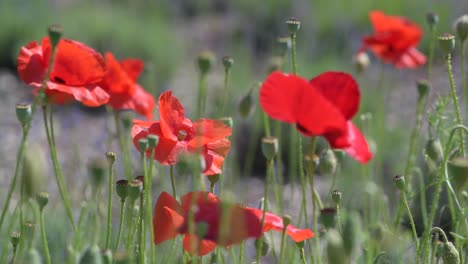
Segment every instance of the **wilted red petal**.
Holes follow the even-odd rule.
[[[208,254],[213,251],[216,247],[217,246],[216,242],[208,240],[201,240],[194,234],[195,235],[190,235],[186,234],[183,241],[184,247],[184,249],[191,254],[199,256],[203,256]]]
[[[183,216],[179,213],[181,210],[180,204],[169,194],[166,192],[162,192],[159,197],[156,203],[154,211],[153,223],[154,237],[154,243],[157,244],[161,243],[178,235],[177,229],[183,224],[184,220]]]
[[[122,67],[124,70],[133,81],[136,82],[139,76],[143,70],[144,66],[144,64],[142,60],[136,59],[125,59],[120,62],[120,63]]]
[[[62,39],[58,44],[56,57],[54,62],[54,66],[50,76],[51,81],[72,86],[81,86],[95,84],[101,81],[106,72],[106,66],[103,57],[99,53],[82,43],[75,41],[66,39]],[[51,50],[52,48],[48,36],[42,40],[42,45],[44,56],[44,61],[48,62],[51,55]]]
[[[86,86],[80,87],[82,86],[71,86],[60,84],[53,82],[48,82],[47,87],[48,90],[53,90],[68,94],[74,96],[75,100],[79,101],[85,105],[91,107],[95,107],[100,106],[108,102],[110,95],[98,86],[94,85]]]
[[[21,48],[19,55],[17,59],[17,70],[20,77],[26,84],[40,86],[44,78],[47,66],[43,59],[42,47],[38,45],[36,41],[34,41]]]
[[[310,80],[310,84],[317,88],[325,98],[341,111],[341,112],[348,121],[350,119],[358,112],[360,99],[360,92],[357,83],[351,75],[343,72],[334,72],[330,71],[321,74]]]
[[[222,173],[222,168],[224,160],[228,153],[230,148],[230,141],[226,139],[222,139],[214,142],[208,143],[204,151],[205,163],[205,168],[203,172],[204,175],[208,176]]]
[[[196,120],[193,124],[192,133],[194,136],[189,143],[189,147],[194,150],[198,150],[197,146],[202,146],[207,144],[213,142],[223,139],[231,135],[232,129],[223,122],[219,120],[203,119],[204,118]]]
[[[160,95],[159,100],[159,106],[161,129],[164,136],[177,142],[177,134],[179,130],[182,126],[185,120],[185,112],[184,108],[176,97],[172,95],[172,91],[166,91]]]

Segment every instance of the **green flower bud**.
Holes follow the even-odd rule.
[[[339,205],[342,198],[342,192],[338,190],[334,190],[332,193],[332,199],[336,205]]]
[[[19,244],[21,236],[21,233],[17,231],[14,231],[10,233],[10,242],[14,248]]]
[[[146,138],[142,138],[138,140],[138,143],[139,149],[141,153],[145,153],[148,148],[148,140]]]
[[[284,215],[283,218],[283,222],[284,230],[286,230],[288,225],[291,223],[291,219],[292,220],[290,215]]]
[[[106,157],[108,161],[111,165],[115,162],[117,155],[115,152],[108,151],[110,152],[106,152]]]
[[[322,152],[319,161],[319,171],[321,175],[329,175],[334,174],[338,165],[337,159],[332,149],[327,149]]]
[[[299,31],[301,24],[301,23],[297,18],[293,17],[290,17],[286,22],[288,29],[289,33],[291,34],[295,34]]]
[[[210,70],[212,66],[215,62],[216,61],[216,57],[213,52],[209,51],[204,51],[199,54],[197,61],[199,69],[202,74],[206,74]]]
[[[433,162],[437,162],[441,160],[443,155],[443,151],[441,143],[439,139],[437,138],[435,139],[429,139],[426,144],[425,147],[425,153]]]
[[[88,247],[80,259],[79,264],[103,264],[102,259],[99,247],[97,245],[93,245],[93,246]]]
[[[278,147],[279,149],[278,143],[278,139],[275,137],[265,137],[263,138],[262,139],[262,144],[261,146],[262,152],[264,156],[268,161],[273,160],[276,155],[278,152]]]
[[[442,259],[443,257],[444,264],[459,264],[460,262],[459,253],[458,251],[452,242],[448,241],[449,242],[444,243],[442,254]]]
[[[227,71],[231,68],[234,63],[234,59],[230,56],[225,56],[222,58],[222,62],[225,69]]]
[[[438,37],[439,45],[442,50],[446,56],[452,53],[455,47],[455,36],[449,33],[444,33]]]
[[[468,158],[462,157],[457,157],[450,160],[447,165],[449,177],[451,178],[455,188],[456,188],[458,192],[464,189],[464,187],[468,180]]]
[[[36,194],[44,189],[44,182],[46,178],[45,174],[46,170],[46,162],[44,158],[46,156],[42,148],[38,145],[34,145],[30,146],[25,153],[23,162],[22,177],[24,184],[24,193],[28,199],[31,198],[35,198]]]
[[[460,17],[455,21],[455,29],[457,33],[458,38],[460,39],[462,43],[467,39],[468,35],[468,15],[464,15]]]
[[[158,143],[159,139],[159,137],[157,135],[151,134],[147,136],[148,144],[149,149],[154,149]]]
[[[121,111],[119,115],[123,126],[126,131],[130,130],[131,126],[133,125],[132,121],[134,117],[134,115],[133,111]]]
[[[134,201],[138,199],[143,189],[143,182],[139,180],[133,180],[128,183],[128,196],[131,201]]]
[[[327,229],[334,228],[336,224],[337,212],[335,208],[324,208],[320,210],[320,214],[319,219],[320,223]]]
[[[49,193],[45,192],[41,192],[36,195],[36,200],[39,206],[40,210],[44,210],[43,209],[48,203],[49,197]]]
[[[16,107],[16,117],[23,127],[24,126],[29,123],[32,117],[32,113],[31,104],[17,104]]]
[[[262,237],[260,238],[255,240],[255,248],[258,250],[260,246],[261,252],[260,251],[261,256],[265,256],[269,253],[270,247],[269,243],[268,243],[264,237]]]
[[[209,175],[207,176],[208,180],[209,181],[211,186],[213,186],[219,181],[220,175],[221,174],[216,174],[212,175]]]
[[[112,251],[109,249],[103,249],[101,252],[102,259],[102,263],[105,264],[112,264]]]
[[[343,227],[343,243],[345,252],[347,256],[351,256],[354,250],[355,249],[359,248],[359,245],[360,241],[363,241],[361,237],[361,224],[359,214],[355,212],[353,212],[349,214]]]
[[[428,93],[430,89],[430,85],[429,81],[422,79],[417,82],[418,96],[418,100],[425,98]]]
[[[118,180],[116,183],[116,192],[117,194],[120,198],[122,203],[125,202],[126,199],[128,194],[129,182],[126,180]]]
[[[104,181],[107,177],[107,161],[102,158],[96,158],[91,160],[88,164],[88,168],[92,185],[95,189],[97,189],[102,185]]]
[[[42,262],[41,257],[38,251],[34,248],[30,248],[26,253],[23,260],[23,263],[32,264],[41,264]]]
[[[55,25],[50,25],[48,28],[48,33],[52,47],[56,47],[58,44],[63,34],[63,32],[64,30],[62,26],[58,24],[53,24]]]
[[[437,14],[432,12],[430,12],[426,14],[426,21],[431,28],[433,28],[438,24],[439,20],[439,18]]]
[[[238,109],[241,116],[241,117],[246,118],[251,112],[253,108],[253,103],[252,92],[253,90],[251,89],[241,100],[239,104],[239,108]]]
[[[326,235],[326,244],[328,260],[328,263],[347,263],[346,256],[344,249],[343,241],[341,236],[338,231],[334,229],[329,229]]]
[[[393,179],[396,187],[401,191],[404,191],[405,189],[405,177],[402,175],[395,175]]]

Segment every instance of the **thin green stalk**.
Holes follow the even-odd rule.
[[[226,66],[225,70],[224,83],[224,88],[223,90],[224,92],[222,105],[222,109],[221,113],[223,114],[223,117],[226,113],[225,111],[228,99],[229,91],[229,86],[230,70],[230,66],[228,69]]]
[[[415,246],[417,250],[416,256],[417,260],[417,263],[420,263],[419,252],[419,246],[417,234],[413,217],[407,201],[406,193],[403,189],[403,191],[401,191],[401,196],[406,210],[409,218],[412,230],[413,238],[415,242]]]
[[[111,229],[112,209],[113,189],[114,175],[113,165],[115,163],[112,161],[111,160],[109,166],[108,171],[109,177],[109,181],[108,188],[109,186],[108,194],[108,198],[107,219],[107,226],[106,243],[105,248],[107,249],[109,248],[111,233]]]
[[[172,194],[175,199],[177,197],[176,192],[175,182],[174,169],[174,165],[170,165],[170,178],[171,180]]]
[[[430,27],[431,34],[430,35],[429,50],[429,54],[427,68],[427,79],[430,80],[432,70],[432,66],[434,51],[435,38],[437,30],[435,25]]]
[[[140,263],[146,263],[146,240],[145,221],[146,217],[145,208],[145,203],[147,202],[146,197],[147,197],[146,193],[148,192],[148,186],[149,182],[148,178],[146,159],[144,151],[143,153],[142,151],[141,156],[144,178],[143,182],[144,188],[143,186],[143,191],[140,196],[140,211],[139,238],[139,249]]]
[[[336,211],[337,223],[338,229],[340,233],[341,235],[342,233],[341,221],[340,214],[340,207],[338,203],[337,203],[335,207]]]
[[[303,247],[300,249],[300,258],[303,264],[307,264],[305,253],[305,251]]]
[[[297,75],[297,71],[296,56],[296,33],[292,33],[290,34],[291,44],[291,54],[292,66],[293,74]]]
[[[112,109],[114,120],[116,132],[119,143],[122,153],[124,169],[125,175],[128,181],[132,178],[132,169],[130,155],[129,149],[123,134],[120,127],[120,120],[118,111]]]
[[[282,148],[281,144],[278,144],[278,152],[276,156],[275,157],[275,163],[277,167],[278,180],[277,184],[278,190],[274,193],[279,193],[279,200],[283,202],[283,192],[284,180],[283,169],[282,152]],[[277,122],[274,122],[274,133],[276,138],[281,142],[281,124],[279,121],[275,121]],[[279,206],[282,214],[283,208],[283,206]]]
[[[121,200],[120,217],[119,231],[118,232],[117,241],[115,247],[115,251],[117,251],[118,250],[121,238],[122,228],[123,230],[124,216],[124,209],[125,201],[123,200]]]
[[[242,263],[240,264],[244,263],[244,249],[245,245],[243,241],[240,246],[239,257],[239,263]]]
[[[309,174],[309,181],[310,189],[312,196],[312,214],[313,230],[319,230],[317,225],[318,221],[317,213],[317,209],[321,209],[323,205],[317,192],[314,185],[314,179],[315,163],[312,159],[308,164],[309,166],[308,170]],[[317,140],[317,137],[313,136],[315,137],[311,137],[311,141],[310,150],[309,156],[313,159],[315,152]],[[321,256],[320,255],[320,246],[319,241],[316,236],[314,239],[315,252],[316,252],[315,256]],[[321,263],[321,258],[317,257],[317,263]]]
[[[44,209],[40,210],[40,225],[42,240],[43,245],[44,249],[44,254],[46,261],[47,264],[51,264],[51,258],[50,256],[48,242],[45,228],[44,219],[44,214],[43,210]]]
[[[461,71],[462,85],[464,94],[465,104],[465,109],[467,116],[468,114],[468,88],[466,76],[465,63],[465,45],[466,41],[462,41],[460,47],[461,51],[460,54],[461,58],[460,62],[461,66]]]
[[[428,218],[427,211],[425,188],[425,186],[424,177],[422,173],[417,173],[419,177],[419,182],[420,202],[420,206],[422,218],[424,226],[425,227],[427,227]]]
[[[148,173],[146,174],[145,175],[145,194],[146,216],[146,220],[147,224],[149,227],[151,240],[150,247],[150,257],[151,263],[155,263],[155,257],[154,242],[153,244],[154,238],[154,230],[151,219],[152,214],[151,193],[152,179],[153,175],[154,159],[154,149],[151,149],[151,153],[149,163]]]
[[[265,184],[264,193],[263,205],[263,209],[261,221],[261,222],[262,229],[265,223],[266,213],[268,209],[268,200],[270,189],[271,182],[273,175],[273,166],[274,161],[272,158],[271,160],[267,160],[267,176]],[[257,264],[261,264],[261,255],[263,243],[259,243],[257,247],[256,258],[256,262]],[[263,235],[258,239],[263,239]]]
[[[414,154],[417,141],[422,121],[422,116],[424,104],[424,98],[426,97],[420,96],[419,97],[417,102],[417,106],[415,116],[415,123],[411,132],[409,148],[407,156],[406,163],[404,171],[404,176],[408,179],[410,178],[409,175],[413,165],[414,161]]]
[[[207,82],[206,77],[207,79],[207,74],[205,73],[200,73],[199,84],[198,100],[197,109],[197,116],[198,118],[204,115],[205,111],[206,102],[207,92]]]
[[[265,133],[266,137],[270,137],[271,135],[270,121],[269,118],[265,112],[263,112],[263,118],[265,130]]]
[[[456,113],[457,124],[459,125],[463,125],[462,117],[461,116],[460,109],[456,92],[453,74],[451,62],[451,57],[450,53],[446,56],[445,60],[447,72],[449,78],[451,90],[452,100],[453,100],[454,106]],[[465,144],[463,131],[459,130],[460,142],[460,148],[461,154],[464,158],[465,154]]]
[[[287,226],[285,225],[283,229],[283,231],[281,236],[280,253],[280,258],[279,263],[282,264],[284,263],[284,251],[285,251],[284,249],[285,241]]]
[[[67,215],[72,225],[75,235],[78,231],[73,217],[73,213],[71,207],[70,199],[68,195],[68,192],[64,183],[64,179],[62,174],[62,170],[59,163],[56,150],[56,146],[54,144],[55,140],[54,137],[54,133],[52,129],[54,127],[49,127],[48,123],[52,124],[53,122],[52,115],[50,115],[50,120],[47,120],[47,105],[43,105],[43,115],[45,128],[49,146],[50,153],[53,164],[56,180],[60,195],[66,209]]]
[[[18,246],[14,246],[13,249],[13,255],[11,263],[14,264],[18,263],[16,261],[16,260],[18,256]]]

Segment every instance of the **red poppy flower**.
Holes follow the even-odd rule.
[[[422,29],[414,23],[403,17],[393,16],[388,16],[380,11],[371,11],[369,16],[375,32],[373,35],[364,37],[362,46],[359,52],[362,52],[368,49],[372,50],[376,56],[385,62],[394,64],[398,68],[415,68],[426,63],[426,58],[424,54],[420,53],[416,48],[422,36]]]
[[[52,101],[59,104],[77,100],[87,106],[94,107],[105,104],[109,100],[109,96],[99,85],[106,72],[105,63],[102,57],[99,53],[87,46],[79,42],[66,39],[61,39],[57,47],[57,52],[52,71],[51,71],[45,92]],[[49,37],[44,37],[41,42],[41,45],[34,41],[21,48],[17,63],[18,74],[23,81],[29,85],[35,87],[35,92],[38,92],[42,84],[48,67],[52,49]]]
[[[225,138],[232,134],[232,129],[221,121],[208,119],[199,119],[192,123],[189,119],[185,117],[184,109],[177,98],[173,96],[171,91],[166,91],[159,98],[159,103],[160,121],[148,121],[134,120],[134,124],[132,128],[131,134],[134,144],[138,149],[138,139],[145,138],[150,134],[158,135],[159,139],[158,144],[155,149],[154,155],[156,160],[165,165],[171,165],[176,164],[179,156],[185,153],[200,153],[204,156],[205,166],[203,173],[208,176],[221,173],[221,168],[225,157],[228,153],[230,148],[230,141]],[[149,150],[146,155],[151,156]]]
[[[298,76],[285,74],[277,71],[270,74],[261,86],[260,93],[260,103],[263,109],[271,118],[296,125],[297,129],[306,136],[324,136],[333,148],[342,149],[355,159],[362,163],[369,161],[373,155],[369,150],[366,140],[356,126],[351,121],[352,117],[358,112],[360,97],[360,92],[356,82],[351,75],[341,72],[326,72],[308,81]]]
[[[214,194],[206,192],[192,192],[181,197],[181,203],[178,202],[169,194],[163,191],[156,202],[153,220],[154,234],[154,243],[158,244],[173,238],[179,234],[184,234],[184,249],[191,253],[202,256],[207,254],[214,250],[216,246],[227,246],[238,243],[250,237],[259,237],[262,233],[261,223],[255,213],[239,205],[232,205],[225,207]],[[189,234],[189,213],[193,213],[194,229],[204,229],[204,236],[200,238],[195,234]],[[220,230],[221,219],[227,221],[225,226]]]
[[[144,116],[148,119],[152,119],[155,106],[155,101],[152,95],[146,92],[137,82],[138,77],[143,69],[143,61],[136,59],[126,59],[121,61],[117,61],[113,54],[109,52],[105,54],[107,68],[108,70],[100,85],[103,88],[109,93],[110,97],[108,104],[113,108],[119,110],[130,109]]]

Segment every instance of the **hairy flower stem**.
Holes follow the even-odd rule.
[[[313,230],[319,230],[317,225],[318,221],[317,210],[320,210],[323,206],[320,198],[315,188],[314,179],[315,163],[314,158],[317,140],[317,137],[313,136],[311,139],[310,151],[309,155],[312,160],[308,163],[309,181],[310,189],[312,197],[312,214]],[[319,257],[320,253],[320,245],[318,237],[314,237],[314,243],[317,260],[317,263],[321,263],[321,258]]]
[[[197,108],[197,118],[199,118],[203,116],[205,112],[206,108],[207,87],[207,74],[202,72],[201,74],[200,72],[199,83],[198,99]]]
[[[419,253],[419,249],[418,240],[417,234],[413,217],[409,206],[407,201],[406,192],[404,189],[402,192],[401,190],[401,197],[402,199],[409,218],[412,230],[413,237],[415,242],[415,246],[417,250],[416,256],[417,260],[417,263],[420,263]]]
[[[118,250],[121,238],[122,231],[123,227],[124,219],[124,215],[125,201],[123,200],[121,200],[120,217],[119,216],[120,220],[119,229],[116,243],[114,252]]]
[[[226,106],[228,101],[229,93],[229,82],[231,69],[226,67],[225,70],[224,82],[223,95],[222,108],[221,106],[222,111],[221,112],[225,117],[226,113]]]
[[[171,180],[172,194],[175,199],[177,197],[176,192],[175,180],[174,171],[174,165],[170,165],[170,178]]]
[[[139,222],[140,220],[139,227],[139,251],[140,263],[146,263],[146,241],[145,220],[146,216],[145,209],[146,198],[146,194],[148,191],[148,177],[145,153],[143,151],[141,154],[141,158],[143,170],[144,179],[143,182],[144,188],[143,186],[143,191],[140,195],[140,217]]]
[[[76,235],[78,230],[73,217],[73,213],[71,208],[71,204],[68,192],[65,184],[64,179],[60,165],[58,160],[55,142],[54,136],[53,125],[52,105],[49,105],[49,109],[50,113],[49,117],[50,119],[48,121],[47,114],[47,105],[43,105],[43,116],[50,153],[56,178],[56,180],[60,195],[66,209],[67,215],[72,225],[73,229]]]
[[[456,92],[453,74],[451,62],[451,56],[450,54],[451,53],[447,54],[445,60],[447,72],[449,78],[451,90],[452,99],[454,104],[454,106],[456,113],[457,124],[459,125],[463,125],[462,117],[461,116],[460,109]],[[462,130],[459,131],[460,143],[460,148],[461,154],[464,158],[465,154],[465,147],[464,134]]]
[[[153,147],[153,149],[151,149],[151,154],[149,162],[149,166],[147,172],[145,175],[144,189],[146,210],[146,220],[145,218],[146,224],[149,226],[151,241],[155,241],[154,240],[154,230],[151,217],[152,215],[151,192],[152,180],[153,175],[154,159],[155,152]],[[150,244],[150,263],[156,263],[155,256],[154,243],[152,242]]]
[[[51,264],[51,258],[50,256],[48,242],[45,228],[44,219],[44,213],[42,208],[40,211],[40,225],[42,241],[44,249],[44,254],[46,261],[47,264]]]
[[[130,154],[127,142],[127,140],[125,140],[124,134],[121,129],[120,122],[119,112],[113,109],[112,111],[113,113],[114,120],[116,132],[122,154],[124,168],[125,176],[127,180],[131,180],[132,176],[132,168],[131,163]]]
[[[111,229],[112,209],[113,187],[114,177],[113,162],[109,164],[108,172],[109,178],[109,183],[108,188],[109,186],[108,195],[108,199],[107,218],[107,224],[106,241],[105,248],[107,249],[109,248],[111,233]]]
[[[432,71],[432,66],[434,51],[435,42],[437,30],[435,25],[430,27],[430,32],[431,32],[430,36],[429,47],[429,54],[427,68],[427,78],[430,82],[430,79]]]
[[[461,61],[460,59],[461,68],[461,72],[462,84],[465,102],[465,110],[467,117],[468,115],[468,88],[466,76],[465,63],[465,45],[466,41],[463,41],[460,46],[461,52],[460,50]]]
[[[287,226],[286,224],[283,229],[283,231],[281,237],[280,251],[280,255],[279,264],[283,264],[284,262],[284,250],[285,252],[284,247],[286,234]]]
[[[272,181],[274,170],[274,159],[270,159],[272,160],[267,160],[267,176],[265,184],[264,194],[263,205],[263,209],[261,221],[261,222],[262,229],[265,223],[266,213],[268,209],[268,199],[270,190],[270,186]],[[261,264],[261,259],[263,243],[259,243],[257,247],[256,258],[256,262],[257,264]],[[258,239],[263,239],[263,235]]]

